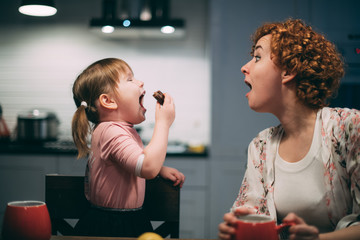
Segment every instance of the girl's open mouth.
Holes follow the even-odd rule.
[[[143,105],[145,93],[145,91],[144,91],[139,98],[139,103],[142,108],[145,108]]]

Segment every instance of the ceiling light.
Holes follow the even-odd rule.
[[[167,25],[162,27],[161,28],[161,32],[165,34],[171,34],[175,32],[175,28],[172,26]]]
[[[105,33],[110,33],[114,32],[114,27],[109,25],[104,26],[102,28],[102,32]]]
[[[131,25],[131,21],[127,19],[123,21],[123,26],[125,27],[129,27]]]
[[[140,13],[140,20],[144,21],[148,21],[152,19],[152,15],[151,11],[150,0],[145,1],[143,4],[143,8]]]
[[[57,10],[55,7],[54,1],[52,0],[22,0],[21,6],[18,8],[19,12],[25,15],[36,16],[42,17],[49,16],[56,14]]]

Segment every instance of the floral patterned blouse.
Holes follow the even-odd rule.
[[[322,160],[325,170],[324,179],[326,190],[326,203],[329,219],[336,229],[344,228],[356,224],[360,224],[360,110],[341,108],[326,108],[320,109],[321,113],[322,155]],[[276,145],[281,136],[282,126],[281,125],[263,130],[249,145],[247,169],[237,197],[232,207],[232,210],[240,206],[245,206],[255,208],[258,214],[262,214],[271,215],[276,221],[276,212],[274,200],[274,182],[275,180],[274,165],[276,154]]]

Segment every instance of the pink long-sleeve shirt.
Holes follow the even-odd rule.
[[[145,179],[139,178],[143,159],[143,144],[138,134],[131,124],[120,122],[101,122],[95,129],[92,135],[91,146],[92,152],[88,161],[85,191],[86,196],[93,205],[110,208],[118,208],[123,209],[138,208],[142,206],[144,200],[145,190]]]

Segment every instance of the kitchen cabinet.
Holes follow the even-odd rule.
[[[204,158],[193,159],[185,158],[167,158],[164,166],[174,167],[180,171],[185,175],[186,179],[180,194],[180,238],[207,238],[207,234],[206,229],[208,229],[209,222],[208,211],[210,203],[209,202],[209,161]]]
[[[7,202],[18,200],[36,200],[45,201],[45,174],[54,173],[73,175],[84,175],[86,163],[86,159],[82,159],[76,160],[76,155],[68,154],[16,154],[13,153],[9,154],[0,154],[0,222],[1,226]],[[185,183],[181,191],[180,200],[180,238],[205,238],[208,225],[208,218],[207,214],[209,194],[208,189],[208,158],[196,157],[191,158],[187,157],[167,157],[165,164],[166,166],[173,167],[184,173],[186,177]]]

